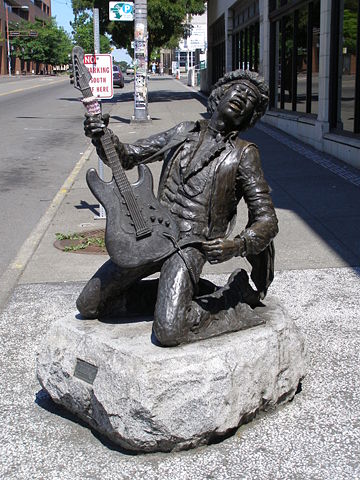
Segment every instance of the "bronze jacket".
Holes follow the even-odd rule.
[[[216,161],[215,173],[212,179],[211,197],[209,205],[207,239],[229,236],[235,222],[237,205],[243,197],[248,207],[248,222],[245,229],[239,235],[246,245],[244,255],[253,266],[252,277],[259,291],[265,293],[273,277],[274,248],[272,241],[278,231],[276,214],[271,199],[268,185],[263,174],[257,147],[253,144],[238,138],[236,132],[227,138],[224,145],[219,149],[209,153],[208,161]],[[202,131],[206,128],[207,121],[198,122],[183,122],[169,130],[137,141],[133,144],[125,144],[120,142],[117,136],[113,135],[113,140],[124,168],[130,169],[141,163],[149,163],[159,160],[164,162],[158,193],[160,200],[176,155],[190,136],[200,137]],[[100,157],[106,162],[100,143],[95,140],[95,144]]]

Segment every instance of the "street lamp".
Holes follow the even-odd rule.
[[[6,22],[7,40],[7,51],[8,65],[8,69],[9,77],[11,77],[11,61],[10,46],[9,31],[8,12],[8,6],[6,2],[4,2],[6,17]]]

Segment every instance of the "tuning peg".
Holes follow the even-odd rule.
[[[73,64],[74,63],[70,62],[68,64],[68,69],[70,81],[70,84],[74,85],[74,75]]]

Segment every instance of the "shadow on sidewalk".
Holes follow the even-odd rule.
[[[53,401],[48,393],[44,389],[40,389],[36,394],[35,399],[35,403],[41,408],[52,414],[54,414],[66,420],[73,422],[78,425],[86,429],[90,430],[93,436],[98,440],[106,447],[110,450],[116,451],[124,455],[129,456],[136,456],[140,454],[140,453],[134,451],[126,450],[115,444],[92,428],[86,423],[66,409],[64,407],[57,404]]]
[[[334,169],[338,169],[346,177],[347,173],[360,178],[360,171],[346,164],[307,145],[297,142],[294,138],[277,131],[284,136],[285,145],[256,127],[243,133],[242,137],[257,144],[259,148],[265,176],[272,189],[272,198],[276,208],[293,211],[299,217],[339,256],[351,267],[360,266],[360,213],[359,209],[360,187],[312,160],[312,154],[315,159],[324,158],[324,162],[331,162]],[[299,148],[307,152],[305,156],[286,145],[287,139],[290,144],[298,143]],[[312,246],[317,250],[308,252],[309,256],[316,254],[322,255],[321,244]],[[289,230],[289,225],[283,225],[285,231]],[[297,254],[295,250],[293,254],[295,259]],[[289,233],[296,236],[296,232]]]

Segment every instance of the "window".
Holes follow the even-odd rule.
[[[271,21],[271,79],[270,86],[271,94],[270,103],[272,108],[304,113],[305,114],[318,114],[318,88],[320,33],[320,0],[315,0],[296,4],[297,8],[291,7],[286,0],[279,0],[276,4],[278,10],[274,9],[270,17]]]
[[[258,10],[256,7],[257,3],[252,3],[239,13],[236,10],[233,15],[233,19],[240,18],[239,22],[234,21],[232,39],[232,70],[242,69],[258,71],[259,61],[259,27]],[[236,27],[240,24],[240,28]]]
[[[209,31],[209,47],[211,50],[212,72],[212,78],[211,80],[213,84],[221,77],[224,75],[225,71],[225,20],[223,14],[214,24],[210,26]]]
[[[331,29],[331,49],[332,53],[331,57],[330,70],[331,82],[330,86],[329,115],[330,126],[332,130],[336,130],[358,135],[360,134],[360,31],[360,5],[358,0],[344,0],[343,4],[335,2],[332,12]]]
[[[360,132],[360,114],[359,110],[360,104],[360,86],[359,77],[360,73],[359,50],[359,24],[360,8],[358,0],[344,0],[344,8],[342,16],[342,26],[339,27],[342,32],[342,41],[340,55],[341,61],[340,65],[341,69],[340,110],[340,117],[343,130],[359,134]]]

